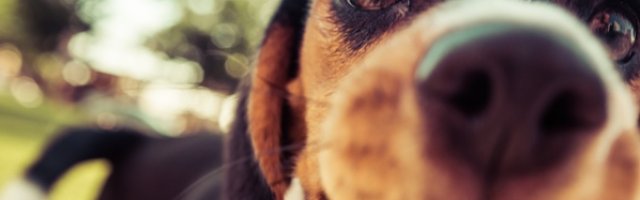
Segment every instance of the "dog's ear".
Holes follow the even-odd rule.
[[[249,92],[248,111],[249,132],[255,156],[264,177],[277,199],[282,199],[290,181],[290,167],[285,165],[288,156],[282,149],[282,145],[286,144],[287,132],[287,127],[283,127],[283,122],[287,120],[288,105],[286,88],[288,83],[296,77],[298,72],[298,61],[301,42],[308,10],[308,0],[283,0],[268,28],[258,56],[256,65],[252,75],[252,86]]]

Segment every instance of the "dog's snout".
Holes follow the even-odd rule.
[[[483,168],[500,168],[500,170],[545,165],[561,159],[581,137],[597,131],[606,121],[606,94],[603,83],[583,53],[578,50],[560,36],[540,30],[520,26],[499,24],[485,25],[473,28],[463,29],[447,35],[432,45],[422,63],[417,69],[417,85],[420,101],[431,126],[438,126],[445,141],[465,158]]]

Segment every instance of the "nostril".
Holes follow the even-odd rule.
[[[505,178],[514,174],[521,174],[526,170],[538,170],[561,161],[590,136],[596,135],[607,122],[608,94],[603,77],[599,72],[597,64],[590,53],[557,32],[526,26],[499,24],[484,24],[480,27],[464,27],[440,38],[429,46],[423,59],[416,67],[416,94],[425,119],[425,132],[433,142],[442,138],[444,147],[476,167],[488,177]],[[508,48],[505,44],[517,48]]]
[[[553,97],[549,102],[542,112],[538,127],[543,135],[551,136],[559,134],[591,129],[599,126],[604,119],[605,112],[604,104],[597,101],[601,100],[604,101],[604,99],[600,97],[587,96],[576,91],[563,91]]]
[[[580,124],[584,123],[577,114],[572,102],[576,102],[576,95],[566,91],[561,93],[552,99],[549,104],[542,113],[539,126],[540,130],[543,134],[548,134],[561,133],[574,128],[575,127],[580,127]]]
[[[473,118],[478,116],[485,111],[489,104],[492,93],[492,84],[489,76],[486,72],[479,70],[473,70],[466,74],[465,74],[459,88],[456,89],[449,99],[450,104],[468,118]]]

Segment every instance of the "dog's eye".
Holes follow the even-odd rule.
[[[589,25],[594,34],[602,40],[609,48],[611,58],[619,62],[625,62],[632,54],[632,50],[636,42],[636,29],[635,24],[637,20],[634,15],[630,17],[622,12],[610,8],[606,8],[595,13],[591,18]]]
[[[389,7],[401,1],[402,0],[346,0],[350,6],[359,9],[371,11],[381,10]]]

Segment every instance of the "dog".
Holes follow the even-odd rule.
[[[640,199],[639,180],[640,139],[637,131],[640,87],[637,29],[640,24],[640,3],[633,1],[606,0],[492,1],[438,0],[283,0],[268,27],[253,70],[239,89],[240,99],[233,128],[226,139],[224,163],[218,166],[224,175],[219,186],[206,187],[192,195],[193,199],[214,199],[219,188],[222,199],[308,199],[312,200],[341,199]],[[40,190],[45,191],[50,186],[27,174]],[[188,177],[193,166],[185,166],[181,172]],[[176,192],[155,199],[176,199]],[[37,163],[54,158],[45,155]],[[133,151],[123,151],[118,155],[130,155]],[[90,151],[77,149],[68,154]],[[197,148],[190,144],[179,148]],[[95,149],[97,145],[90,145],[83,148]],[[180,143],[178,138],[167,143]]]

